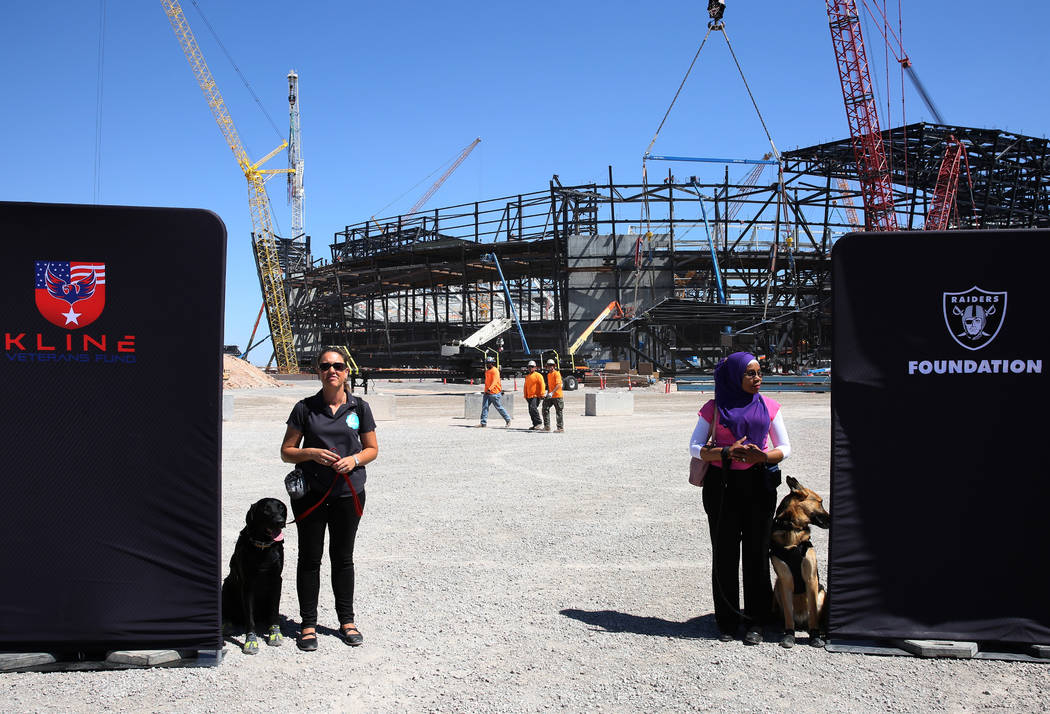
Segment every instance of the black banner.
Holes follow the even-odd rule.
[[[58,652],[145,648],[220,649],[220,541],[221,369],[226,240],[224,224],[212,213],[196,210],[0,203],[0,227],[5,247],[0,269],[0,334],[4,349],[0,379],[4,510],[0,567],[6,587],[0,602],[0,650]]]
[[[1046,317],[1050,230],[987,230],[934,233],[853,234],[838,241],[833,253],[834,348],[832,374],[832,526],[829,569],[830,634],[835,637],[917,638],[1013,643],[1050,643],[1050,571],[1046,566],[1046,515],[1050,486],[1044,461],[1048,402]]]

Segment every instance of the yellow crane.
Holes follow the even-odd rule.
[[[263,164],[287,146],[286,141],[254,164],[249,158],[216,83],[206,63],[178,0],[161,0],[161,4],[219,127],[247,180],[249,191],[249,203],[253,228],[252,243],[279,374],[299,372],[274,231],[270,205],[265,189],[265,182],[278,173],[288,173],[289,169],[261,169]]]

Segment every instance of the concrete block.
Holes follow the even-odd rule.
[[[234,395],[232,394],[222,393],[222,421],[228,421],[232,420],[234,407]]]
[[[22,668],[31,667],[50,664],[56,662],[56,658],[52,654],[46,653],[0,653],[0,671],[9,671]]]
[[[613,392],[604,391],[600,392],[589,392],[585,394],[585,416],[611,416],[632,415],[634,411],[634,395],[629,392]]]
[[[464,406],[464,418],[476,422],[480,422],[480,418],[483,392],[465,393]],[[515,392],[503,392],[501,403],[511,417],[514,416]],[[489,421],[500,422],[501,417],[494,407],[490,407],[489,412]]]
[[[1050,659],[1050,645],[1030,645],[1029,652],[1032,656],[1045,659]]]
[[[113,651],[108,654],[106,661],[110,663],[143,666],[155,666],[175,661],[181,659],[181,655],[176,650],[130,650],[128,651]]]
[[[395,395],[373,394],[369,394],[360,396],[367,403],[371,409],[373,417],[376,421],[385,421],[396,420],[397,416],[397,411],[396,407],[397,399]]]
[[[899,644],[902,648],[916,656],[931,658],[937,657],[942,658],[948,658],[969,659],[975,657],[978,651],[977,642],[933,640],[901,640]]]

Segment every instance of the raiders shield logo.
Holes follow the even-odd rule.
[[[943,292],[943,310],[945,322],[949,333],[958,344],[969,350],[978,350],[990,344],[996,337],[1004,323],[1007,305],[1007,292],[990,292],[975,286],[964,292]]]

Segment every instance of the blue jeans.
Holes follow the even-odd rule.
[[[509,422],[511,418],[504,407],[502,405],[501,400],[502,394],[491,394],[485,393],[483,396],[483,401],[480,424],[484,426],[487,422],[487,418],[490,404],[494,405],[499,414],[503,417],[505,421]]]

